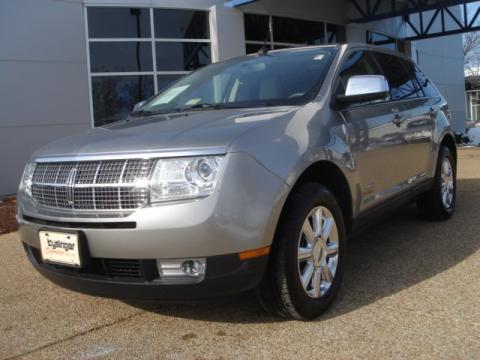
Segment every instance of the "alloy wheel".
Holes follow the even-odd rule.
[[[453,169],[450,161],[447,157],[443,161],[441,171],[441,190],[442,202],[446,209],[450,209],[452,207],[454,194],[454,180]]]
[[[333,282],[337,269],[339,253],[339,238],[337,226],[331,211],[322,205],[311,210],[304,222],[302,228],[298,243],[298,271],[303,288],[307,295],[313,298],[319,298],[326,294]]]

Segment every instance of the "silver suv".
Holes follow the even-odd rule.
[[[188,75],[144,103],[138,104],[128,119],[54,142],[35,152],[25,170],[18,194],[18,219],[22,241],[31,264],[48,279],[66,288],[101,296],[179,300],[225,296],[255,288],[264,307],[282,316],[299,319],[313,319],[330,305],[338,292],[344,267],[347,237],[369,220],[401,204],[416,201],[421,214],[430,220],[447,220],[455,208],[456,148],[446,101],[413,61],[403,55],[364,45],[349,44],[264,52],[213,64]]]

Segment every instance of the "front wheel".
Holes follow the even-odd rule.
[[[432,188],[417,200],[417,205],[420,212],[424,217],[430,220],[439,221],[446,220],[450,218],[454,212],[456,199],[456,165],[455,160],[451,152],[447,147],[444,146],[440,149],[434,181]]]
[[[283,213],[276,232],[271,256],[265,276],[258,290],[259,298],[262,304],[267,310],[283,317],[298,319],[312,319],[320,315],[333,301],[338,292],[343,272],[346,237],[345,226],[341,210],[333,194],[324,186],[314,183],[306,183],[299,186],[290,197]]]

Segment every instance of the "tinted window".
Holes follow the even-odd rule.
[[[95,126],[100,126],[121,119],[126,118],[136,103],[151,97],[154,93],[153,76],[94,76],[92,79],[92,95],[94,111]]]
[[[270,40],[269,37],[269,17],[265,15],[248,14],[244,14],[245,39],[248,41],[265,41],[266,39]]]
[[[419,66],[415,66],[415,72],[416,78],[425,96],[430,98],[434,98],[439,96],[439,95],[432,83],[418,67]]]
[[[187,73],[211,62],[208,11],[148,8],[102,7],[87,7],[90,74],[89,79],[92,91],[94,122],[96,126],[124,118],[138,101],[145,100],[152,96],[155,88],[160,92]]]
[[[327,31],[326,42],[329,43],[335,43],[344,42],[346,37],[345,34],[345,27],[340,25],[330,24],[328,23],[326,26]]]
[[[173,9],[154,9],[155,38],[168,38],[205,39],[209,38],[208,13],[203,11],[175,10]]]
[[[361,50],[363,51],[355,51],[350,54],[344,61],[341,67],[339,78],[339,82],[337,90],[337,94],[344,94],[348,81],[352,76],[357,75],[383,75],[383,74],[370,52]]]
[[[88,29],[90,38],[146,38],[150,37],[150,18],[149,9],[129,8],[108,8],[88,7]]]
[[[157,78],[158,93],[162,91],[174,82],[181,78],[181,77],[185,75],[159,75]]]
[[[404,59],[400,59],[405,68],[409,77],[409,79],[406,85],[406,86],[410,87],[411,91],[411,93],[406,97],[408,98],[424,97],[424,93],[419,83],[416,78],[415,69],[415,65],[411,62]]]
[[[403,60],[399,57],[377,52],[375,55],[384,72],[390,86],[391,100],[398,100],[414,98],[420,96],[418,93],[419,88],[414,77],[414,74],[408,72]]]
[[[246,54],[250,54],[257,53],[261,48],[262,50],[263,45],[259,44],[252,44],[246,43],[245,47],[246,53]],[[267,49],[270,50],[270,45],[267,45]]]
[[[152,57],[151,42],[90,42],[90,56],[91,72],[122,72],[145,71],[152,71]]]
[[[281,17],[273,17],[273,37],[275,42],[279,42],[297,44],[320,44],[324,43],[324,28],[323,23],[319,22],[308,21]]]
[[[156,42],[156,51],[157,71],[191,71],[208,64],[211,62],[210,44],[198,42],[194,43],[186,42]]]
[[[272,53],[267,56],[251,56],[234,59],[210,65],[183,78],[154,98],[139,110],[146,112],[166,112],[191,106],[198,106],[202,104],[215,105],[219,107],[243,107],[303,104],[308,101],[316,94],[330,63],[331,56],[335,50],[331,49],[297,51]]]

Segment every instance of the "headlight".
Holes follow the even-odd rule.
[[[24,192],[29,195],[31,195],[31,185],[34,172],[36,165],[36,163],[28,163],[25,168],[23,173],[22,178],[20,183],[19,192]]]
[[[216,186],[218,170],[223,156],[207,156],[203,157],[194,157],[163,159],[158,160],[150,181],[151,199],[152,203],[158,202],[206,197],[212,193]]]

